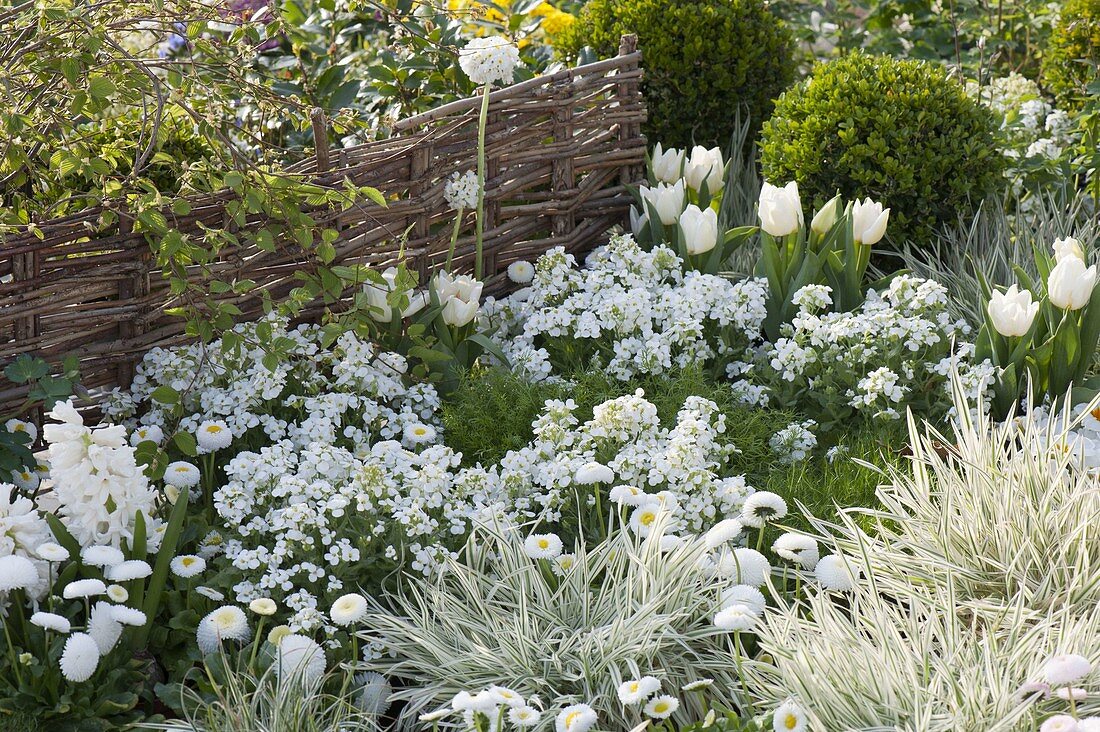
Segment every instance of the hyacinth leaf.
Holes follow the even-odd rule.
[[[175,554],[177,544],[182,531],[187,513],[188,491],[181,491],[171,511],[148,585],[143,608],[147,618],[155,618],[166,585],[171,561]],[[135,647],[140,649],[146,647],[152,623],[146,623],[138,632],[135,642]]]

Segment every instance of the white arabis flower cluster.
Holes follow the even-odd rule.
[[[888,420],[899,419],[909,405],[928,415],[948,406],[947,374],[954,363],[966,377],[970,369],[966,360],[973,346],[952,343],[971,333],[966,323],[950,319],[946,288],[932,281],[904,275],[894,278],[882,294],[869,290],[865,303],[853,312],[820,312],[829,295],[829,288],[815,284],[796,293],[793,299],[801,308],[776,342],[764,347],[753,366],[734,364],[729,373],[747,372],[749,381],[767,387],[768,404],[804,407],[808,402],[835,421],[857,413]]]
[[[717,276],[682,271],[679,256],[663,245],[646,252],[629,236],[618,236],[588,256],[585,269],[576,270],[576,260],[558,246],[539,258],[531,286],[520,295],[498,301],[487,299],[482,311],[497,330],[495,337],[516,371],[535,381],[550,377],[555,367],[579,358],[624,380],[643,374],[658,374],[689,365],[712,364],[720,366],[743,357],[747,347],[757,342],[765,312],[766,287],[763,280],[752,279],[736,283]]]

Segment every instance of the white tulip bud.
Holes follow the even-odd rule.
[[[680,217],[679,222],[684,239],[686,249],[690,255],[698,255],[711,250],[716,246],[718,238],[718,221],[716,212],[709,208],[702,210],[694,204],[689,204]]]
[[[671,186],[660,182],[656,188],[640,187],[641,196],[655,208],[662,224],[669,225],[677,223],[680,213],[684,210],[685,200],[685,192],[683,180],[679,180]]]
[[[841,196],[838,194],[823,206],[814,216],[810,225],[811,230],[819,235],[826,235],[832,228],[838,219]]]
[[[1031,327],[1040,305],[1038,301],[1033,302],[1031,292],[1025,289],[1020,291],[1017,285],[1012,285],[1006,292],[994,291],[987,306],[987,311],[990,316],[994,329],[1004,337],[1019,337],[1025,335]]]
[[[661,144],[657,142],[651,158],[651,169],[655,178],[661,182],[673,184],[680,179],[685,155],[684,151],[671,148],[664,152]]]
[[[716,147],[709,149],[702,146],[695,146],[692,150],[684,170],[684,177],[689,187],[696,191],[700,191],[705,180],[710,195],[712,196],[722,190],[724,183],[725,165],[720,148]]]
[[[1072,237],[1068,237],[1064,239],[1056,239],[1053,244],[1053,249],[1056,261],[1059,262],[1068,257],[1074,257],[1078,259],[1084,260],[1084,255],[1083,250],[1079,241]]]
[[[644,212],[639,213],[636,207],[632,206],[631,205],[629,214],[630,218],[630,224],[632,233],[636,237],[640,236],[642,230],[648,222],[648,214]]]
[[[464,326],[470,323],[476,315],[478,310],[478,302],[474,301],[470,302],[464,301],[456,297],[452,297],[445,302],[442,312],[442,318],[447,325],[458,327]]]
[[[856,200],[852,208],[853,231],[855,241],[867,245],[872,245],[878,242],[884,235],[888,221],[890,209],[883,209],[881,203],[875,202],[866,197],[863,202]]]
[[[1096,265],[1086,268],[1084,261],[1072,256],[1067,256],[1057,263],[1050,273],[1047,284],[1048,296],[1052,304],[1063,309],[1078,310],[1088,303],[1097,279]]]
[[[759,198],[758,211],[762,229],[773,237],[781,237],[797,232],[805,222],[796,181],[792,181],[782,188],[777,187],[765,182],[762,187]]]

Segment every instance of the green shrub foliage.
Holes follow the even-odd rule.
[[[772,118],[763,127],[761,145],[761,167],[765,180],[778,185],[796,179],[804,202],[822,203],[839,191],[847,198],[870,197],[892,208],[888,235],[896,244],[908,239],[918,244],[940,225],[957,221],[959,216],[973,209],[984,197],[1002,190],[1005,160],[998,141],[998,126],[991,112],[967,96],[962,85],[939,64],[854,53],[817,65],[809,79],[781,95]]]
[[[1057,97],[1062,106],[1079,110],[1087,93],[1089,84],[1097,79],[1100,67],[1100,0],[1067,0],[1062,8],[1060,16],[1050,39],[1042,65],[1042,81],[1046,88]]]
[[[622,34],[636,33],[645,71],[643,90],[650,115],[644,132],[651,142],[662,142],[666,147],[696,144],[727,146],[734,130],[736,113],[740,108],[758,122],[770,115],[774,99],[791,83],[794,74],[793,43],[790,29],[760,0],[590,0],[577,20],[558,42],[560,53],[572,58],[589,46],[600,58],[616,55]]]

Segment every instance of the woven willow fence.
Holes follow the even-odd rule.
[[[640,92],[640,57],[632,37],[625,37],[618,57],[532,79],[491,93],[486,137],[487,165],[484,255],[487,293],[506,287],[505,269],[512,261],[533,259],[555,245],[579,253],[593,247],[611,226],[623,222],[630,200],[624,186],[642,177],[646,143],[640,132],[646,111]],[[143,236],[123,229],[90,237],[101,211],[92,209],[70,217],[38,223],[43,239],[25,231],[0,241],[0,364],[25,352],[53,361],[72,353],[81,358],[82,383],[90,389],[129,384],[134,366],[149,349],[183,341],[183,320],[163,312],[173,302],[165,279],[151,261],[150,246]],[[391,139],[340,150],[321,145],[317,156],[291,169],[320,185],[341,186],[345,179],[381,190],[391,202],[387,209],[370,203],[335,215],[327,212],[317,220],[340,231],[336,263],[361,263],[381,268],[395,263],[401,248],[410,267],[419,270],[422,281],[445,260],[455,216],[443,198],[444,185],[451,173],[475,169],[479,97],[456,101],[399,123]],[[285,248],[272,253],[253,248],[223,249],[211,272],[219,279],[249,278],[278,300],[297,284],[291,279],[301,260]],[[191,214],[177,226],[186,234],[225,225],[225,204],[231,193],[190,198]],[[458,269],[472,271],[474,215],[470,212],[465,218],[455,254]],[[13,406],[23,395],[0,376],[0,408]],[[234,299],[248,320],[263,313],[258,297]]]

